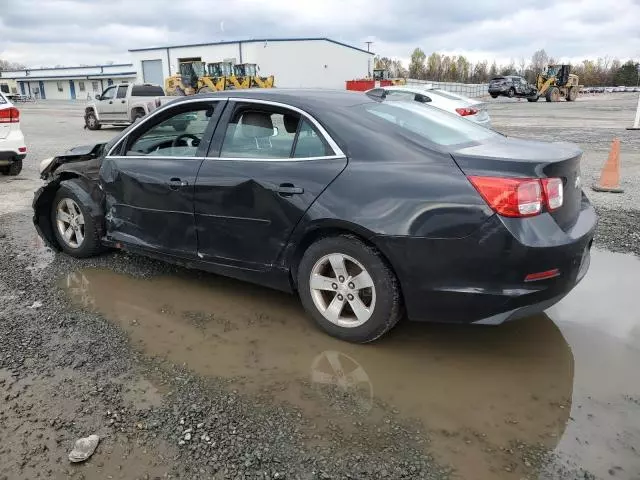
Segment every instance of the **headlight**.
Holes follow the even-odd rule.
[[[41,161],[39,169],[39,172],[42,173],[51,163],[53,161],[54,157],[50,157]]]

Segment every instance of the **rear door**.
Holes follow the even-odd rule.
[[[115,242],[121,242],[148,250],[184,257],[195,257],[197,245],[193,207],[194,187],[197,173],[202,163],[224,101],[201,100],[182,102],[152,117],[134,127],[128,135],[111,150],[102,163],[100,171],[100,185],[105,194],[107,238]]]
[[[112,108],[111,112],[113,120],[119,120],[126,121],[130,120],[128,112],[128,99],[127,94],[129,89],[129,85],[119,85],[116,91],[116,95],[113,103],[111,106]]]
[[[196,182],[194,207],[198,236],[198,256],[212,262],[257,270],[266,269],[276,261],[294,228],[317,197],[345,168],[347,159],[336,144],[313,118],[299,110],[285,105],[255,100],[241,100],[229,103],[216,131],[209,154],[203,163]]]

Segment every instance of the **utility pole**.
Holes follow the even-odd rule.
[[[371,62],[369,57],[368,60],[368,77],[371,77]],[[370,52],[370,45],[374,42],[372,41],[367,41],[365,42],[367,45],[367,52]]]

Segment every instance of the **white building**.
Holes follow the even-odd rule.
[[[236,63],[254,63],[258,65],[260,76],[275,75],[275,87],[286,88],[294,87],[344,89],[346,80],[365,77],[373,66],[373,53],[359,48],[326,38],[281,38],[279,39],[258,39],[199,44],[136,49],[129,50],[132,57],[134,68],[138,73],[138,81],[164,85],[164,78],[180,72],[179,64],[197,61],[211,63],[225,61]]]
[[[75,67],[47,68],[38,68],[13,71],[0,71],[0,86],[4,84],[11,92],[43,99],[85,99],[89,96],[93,97],[101,92],[113,83],[126,82],[134,82],[138,76],[132,64],[114,64],[110,65],[102,65]]]

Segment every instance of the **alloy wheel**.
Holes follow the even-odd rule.
[[[79,248],[83,243],[85,236],[85,223],[83,215],[77,203],[73,200],[68,198],[61,199],[56,208],[56,224],[61,237],[66,244],[72,248]]]
[[[358,327],[368,321],[374,311],[376,299],[376,292],[373,279],[361,263],[352,257],[338,253],[334,253],[323,256],[316,262],[311,271],[309,287],[312,299],[319,312],[329,321],[341,327],[352,328]]]

